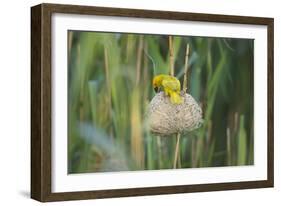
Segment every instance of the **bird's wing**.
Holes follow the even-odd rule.
[[[163,87],[165,87],[177,92],[180,91],[180,82],[176,79],[164,79],[162,82]]]

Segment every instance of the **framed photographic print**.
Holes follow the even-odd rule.
[[[31,166],[31,197],[42,202],[114,197],[179,193],[273,187],[273,153],[273,19],[269,18],[143,10],[50,4],[41,4],[31,8]]]

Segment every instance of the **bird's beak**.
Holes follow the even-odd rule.
[[[157,94],[159,92],[159,88],[158,87],[154,87],[154,90]]]

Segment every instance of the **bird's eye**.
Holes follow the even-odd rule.
[[[159,92],[159,88],[158,87],[154,87],[154,90],[157,94]]]

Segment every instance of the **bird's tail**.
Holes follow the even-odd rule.
[[[175,92],[172,92],[170,95],[170,99],[173,104],[181,104],[183,101],[182,97],[180,96],[181,95]]]

